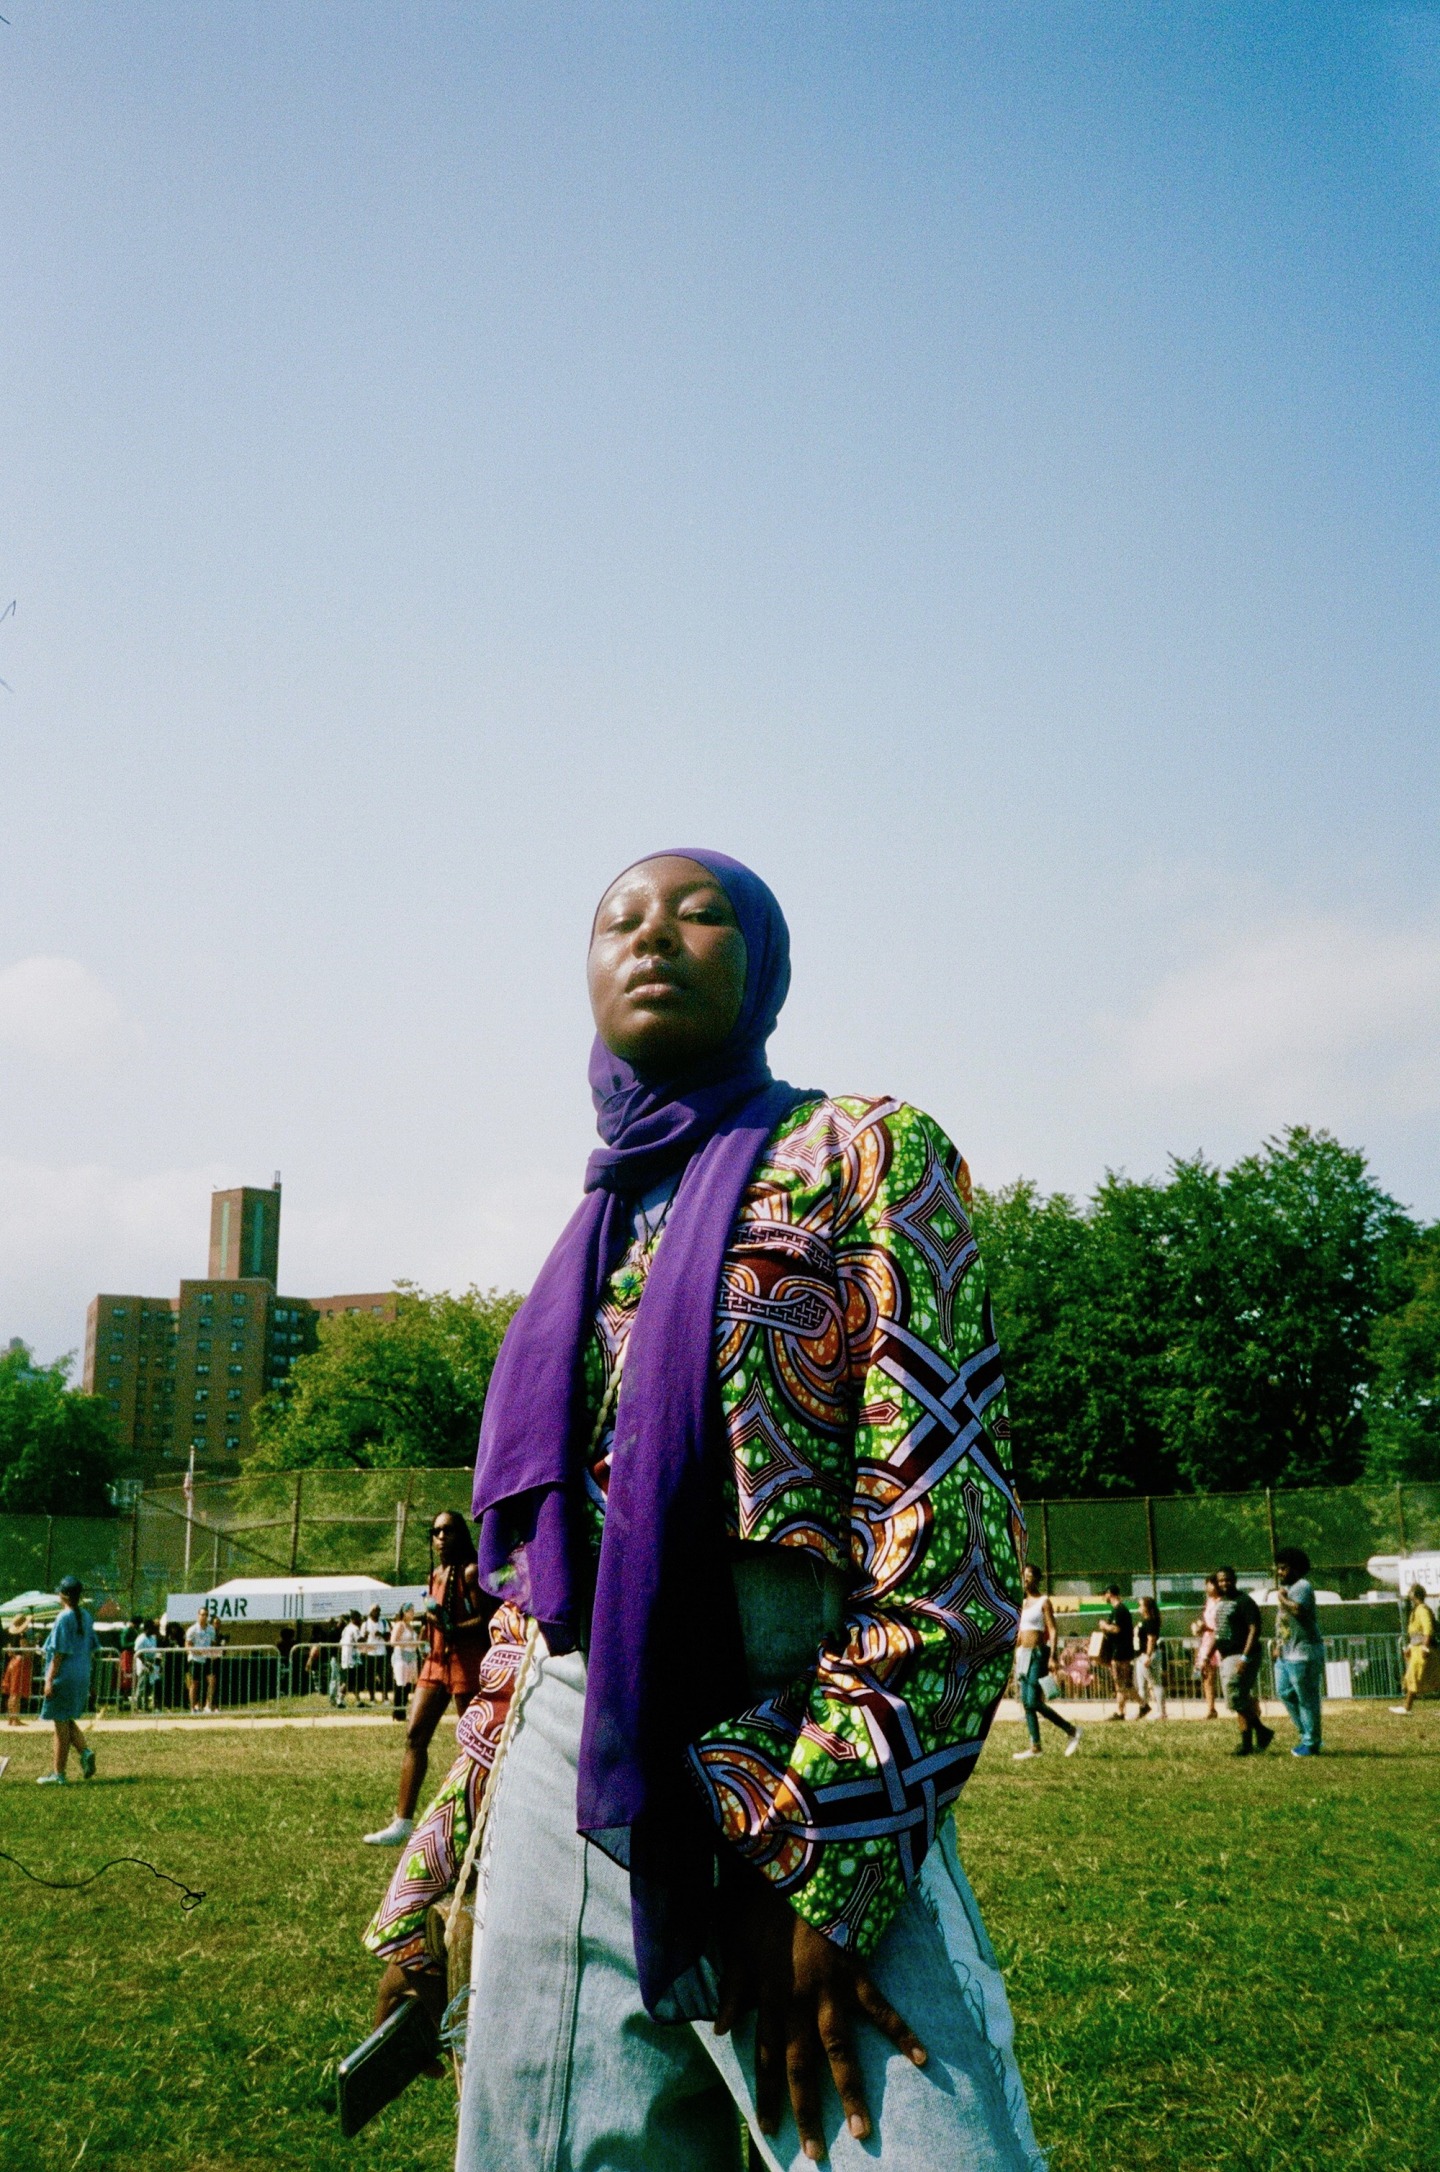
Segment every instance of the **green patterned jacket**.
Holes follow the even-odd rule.
[[[1000,1357],[967,1209],[971,1192],[965,1161],[930,1117],[895,1100],[837,1097],[806,1105],[777,1129],[742,1201],[722,1275],[716,1322],[717,1371],[730,1450],[726,1510],[733,1541],[808,1550],[845,1579],[844,1626],[818,1646],[812,1668],[694,1744],[692,1762],[721,1831],[818,1930],[863,1956],[874,1950],[976,1759],[1008,1674],[1016,1627],[1023,1528],[1011,1481]],[[639,1240],[608,1282],[583,1364],[592,1426],[630,1331],[648,1263]],[[596,1544],[602,1522],[613,1425],[601,1433],[586,1484]]]

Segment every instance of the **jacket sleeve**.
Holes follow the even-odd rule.
[[[1000,1358],[968,1211],[971,1190],[965,1163],[937,1125],[917,1111],[890,1103],[878,1171],[856,1197],[838,1184],[833,1239],[854,1415],[849,1603],[844,1642],[821,1646],[814,1672],[760,1705],[704,1734],[690,1757],[724,1836],[778,1887],[798,1913],[838,1944],[868,1957],[882,1937],[976,1759],[1008,1676],[1016,1627],[1023,1527],[1011,1482]]]
[[[478,1692],[458,1724],[455,1761],[398,1860],[383,1899],[362,1936],[362,1944],[375,1957],[409,1970],[423,1970],[437,1964],[426,1934],[427,1913],[453,1891],[482,1802],[517,1679],[526,1634],[523,1619],[514,1605],[502,1605],[489,1622],[490,1643],[480,1669]]]

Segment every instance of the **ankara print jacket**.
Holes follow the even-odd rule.
[[[877,1945],[978,1755],[1011,1666],[1024,1529],[1011,1482],[1000,1357],[969,1218],[970,1176],[959,1153],[929,1116],[894,1100],[841,1097],[803,1106],[777,1129],[743,1199],[724,1264],[716,1318],[717,1371],[730,1452],[726,1511],[732,1539],[813,1550],[850,1580],[845,1639],[821,1647],[811,1673],[702,1736],[690,1754],[719,1829],[815,1928],[864,1957]],[[583,1362],[592,1425],[632,1325],[648,1262],[638,1241],[608,1281]],[[505,1677],[523,1634],[513,1606],[497,1613],[484,1693],[460,1723],[457,1748],[488,1766],[508,1702]],[[595,1544],[602,1526],[613,1427],[601,1436],[586,1486]]]

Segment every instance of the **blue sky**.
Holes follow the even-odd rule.
[[[1196,1147],[1229,1159],[1292,1120],[1334,1128],[1420,1213],[1440,1215],[1440,888],[1437,821],[1440,12],[1356,4],[847,6],[112,5],[8,0],[0,44],[4,424],[0,460],[0,801],[0,1335],[74,1348],[96,1287],[167,1290],[202,1267],[210,1185],[286,1175],[282,1276],[292,1290],[527,1281],[574,1195],[589,1138],[582,944],[598,890],[638,852],[690,840],[747,856],[781,893],[795,936],[796,988],[773,1054],[795,1080],[918,1099],[955,1133],[980,1180],[1087,1190],[1107,1165],[1145,1173]]]

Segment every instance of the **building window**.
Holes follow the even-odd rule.
[[[240,1401],[242,1391],[239,1388],[230,1388],[227,1392],[227,1401]]]
[[[195,1370],[198,1375],[209,1375],[211,1368],[208,1362],[197,1362]]]
[[[122,1319],[127,1317],[128,1307],[116,1305],[111,1307],[111,1315],[112,1319]]]
[[[242,1364],[232,1363],[228,1367],[228,1373],[232,1376],[241,1376],[243,1372]]]
[[[208,1388],[203,1387],[195,1389],[195,1401],[198,1403],[203,1402],[208,1400]]]

